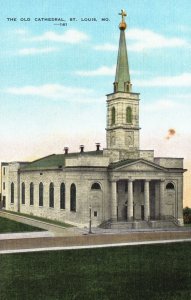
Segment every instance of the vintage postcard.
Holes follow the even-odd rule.
[[[2,234],[19,234],[7,236],[2,235],[0,242],[0,251],[26,252],[30,249],[44,249],[47,257],[41,258],[33,253],[39,268],[50,258],[53,273],[46,269],[49,286],[36,277],[37,282],[32,292],[32,270],[28,278],[21,262],[19,255],[11,261],[11,256],[2,261],[4,276],[13,287],[12,292],[7,293],[7,284],[3,285],[3,299],[33,299],[36,292],[37,299],[148,299],[150,293],[152,299],[182,299],[191,295],[189,291],[176,290],[172,293],[172,286],[165,287],[162,281],[161,295],[153,292],[149,282],[143,296],[142,280],[136,282],[136,292],[130,289],[127,298],[122,288],[123,277],[121,271],[118,284],[114,278],[115,264],[105,276],[109,292],[96,281],[100,274],[94,265],[99,264],[99,253],[95,254],[97,261],[93,261],[93,252],[79,252],[80,271],[84,264],[93,266],[89,275],[92,281],[86,285],[88,281],[83,272],[78,274],[79,285],[69,286],[75,277],[76,270],[73,261],[77,262],[76,255],[71,259],[69,254],[58,254],[59,267],[46,247],[60,247],[96,245],[151,241],[190,238],[189,228],[185,228],[184,223],[188,223],[191,205],[191,134],[190,130],[191,110],[191,73],[190,62],[191,40],[191,2],[187,0],[103,0],[79,0],[75,1],[63,0],[15,1],[1,1],[0,31],[1,39],[0,125],[1,139],[0,157],[1,167],[1,185],[0,218],[25,223],[21,229],[12,223],[0,225]],[[65,281],[70,288],[63,297],[60,279],[51,279],[57,268],[59,274],[63,275],[59,268],[65,259],[69,262],[66,269],[71,265],[71,271]],[[99,252],[110,262],[112,255],[123,258],[120,264],[127,266],[127,255],[130,259],[130,272],[134,262],[133,253],[117,252],[114,253]],[[22,278],[18,276],[19,285],[12,279],[18,266],[17,259],[28,281],[22,293]],[[163,250],[158,248],[160,267],[165,263]],[[169,273],[161,275],[179,281],[172,276],[169,260]],[[52,282],[58,283],[58,295],[51,286]],[[127,234],[139,234],[127,241]],[[38,291],[37,285],[46,289],[45,293]],[[155,236],[157,231],[164,232],[161,238]],[[156,263],[155,249],[150,255]],[[155,286],[157,269],[152,274]],[[144,278],[140,266],[136,266],[139,273]],[[126,286],[131,277],[128,272]],[[186,217],[182,212],[187,206]],[[110,284],[113,280],[114,284],[110,291]],[[98,275],[91,278],[93,271]],[[169,247],[166,253],[171,253]]]

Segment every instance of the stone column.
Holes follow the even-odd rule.
[[[161,219],[165,214],[165,206],[164,208],[165,202],[164,204],[165,200],[164,202],[165,198],[164,200],[165,183],[165,180],[163,179],[161,179],[160,184],[160,199],[159,214]]]
[[[133,180],[129,179],[128,182],[128,199],[127,214],[127,219],[128,221],[132,221],[133,219]]]
[[[111,217],[112,221],[117,221],[117,194],[116,183],[117,185],[116,181],[112,181],[111,184]]]
[[[150,198],[149,183],[150,181],[146,179],[144,183],[144,217],[145,221],[148,221],[150,218]]]

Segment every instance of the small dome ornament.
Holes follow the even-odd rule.
[[[124,16],[125,18],[127,15],[124,9],[123,10],[122,8],[121,13],[118,14],[122,16],[122,20],[120,24],[119,25],[119,29],[121,30],[125,30],[127,28],[127,24],[126,24]]]

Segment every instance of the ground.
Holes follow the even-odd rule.
[[[191,299],[191,269],[190,242],[182,243],[158,245],[130,246],[126,247],[61,251],[52,251],[33,253],[1,255],[0,260],[1,279],[0,283],[1,299],[29,299],[80,299],[86,300],[100,299],[122,299],[135,300],[154,299],[166,300]]]
[[[43,229],[32,226],[25,224],[20,223],[12,220],[7,219],[3,217],[0,217],[0,233],[10,233],[23,232],[27,232],[42,231]]]

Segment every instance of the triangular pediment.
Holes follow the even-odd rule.
[[[112,169],[122,171],[144,171],[149,172],[158,171],[162,171],[166,172],[167,170],[167,169],[149,161],[148,161],[141,159],[140,160],[132,161],[133,162],[127,161],[121,161],[117,163],[113,164]]]

